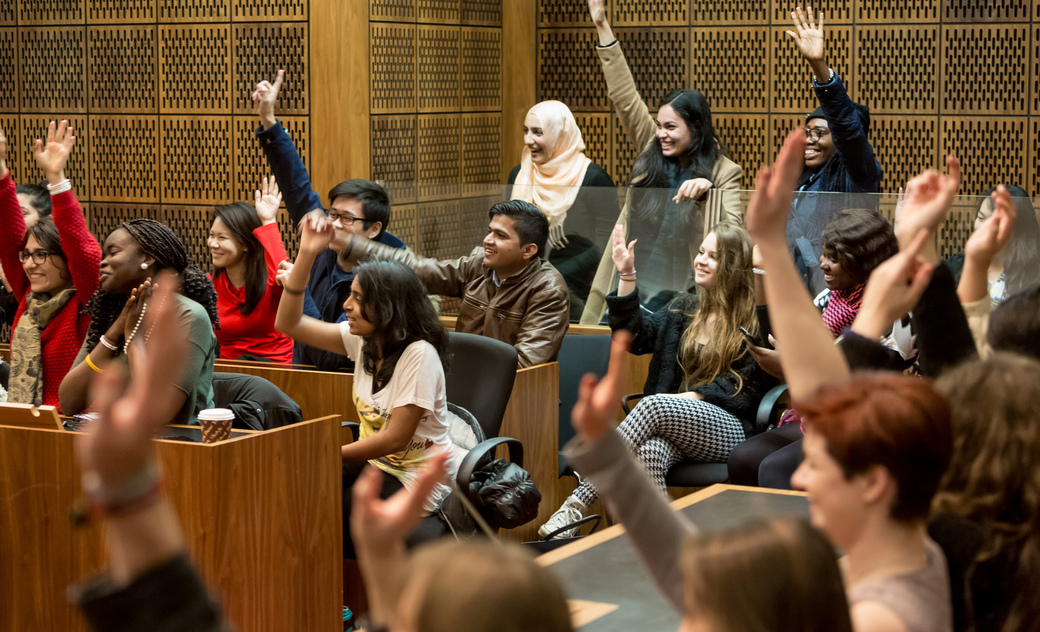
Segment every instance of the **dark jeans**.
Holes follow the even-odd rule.
[[[799,423],[789,423],[750,438],[736,446],[730,453],[728,460],[728,470],[731,483],[740,485],[769,487],[781,489],[790,489],[789,473],[786,482],[778,481],[777,477],[783,477],[783,462],[772,463],[775,457],[797,443],[797,462],[791,470],[791,474],[801,460],[801,450],[800,443],[802,432]],[[762,479],[763,469],[767,461],[772,462],[768,473],[769,485]]]

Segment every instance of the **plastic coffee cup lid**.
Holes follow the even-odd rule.
[[[223,408],[215,408],[213,409],[206,409],[199,412],[197,417],[201,421],[211,421],[234,420],[235,416],[233,412],[229,409]]]

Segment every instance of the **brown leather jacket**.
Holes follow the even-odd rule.
[[[421,257],[410,251],[391,248],[356,236],[350,249],[341,254],[351,265],[371,259],[396,260],[412,268],[423,282],[430,293],[463,298],[456,326],[458,332],[479,334],[500,340],[517,347],[519,368],[555,361],[569,324],[569,293],[563,277],[549,262],[536,257],[518,274],[503,280],[496,286],[491,269],[483,266],[483,249],[478,247],[468,256],[453,260],[440,260]]]

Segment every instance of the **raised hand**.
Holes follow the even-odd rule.
[[[893,322],[908,313],[920,299],[928,284],[934,269],[933,265],[920,259],[919,254],[930,236],[927,230],[922,229],[907,247],[881,264],[871,273],[865,288],[860,310],[852,326],[854,332],[868,338],[877,340],[892,326]]]
[[[445,480],[446,474],[445,466],[450,454],[447,450],[428,455],[414,487],[401,489],[385,500],[379,498],[382,478],[381,472],[373,466],[367,466],[352,488],[353,502],[350,519],[351,535],[360,555],[368,555],[378,557],[403,551],[405,537],[418,523],[424,513],[423,505],[437,483]]]
[[[150,302],[153,286],[151,277],[132,291],[131,295],[121,313],[121,317],[125,314],[123,329],[122,333],[129,345],[133,336],[144,327],[143,318],[146,312],[146,305]]]
[[[1016,219],[1016,210],[1011,198],[1004,185],[999,185],[991,196],[994,209],[992,215],[976,230],[971,235],[965,245],[965,258],[975,260],[985,269],[995,257],[1011,239]]]
[[[6,159],[7,139],[4,130],[0,126],[0,179],[7,178],[8,170],[6,164]]]
[[[300,253],[305,253],[311,256],[316,256],[329,247],[336,232],[331,220],[323,214],[317,214],[311,213],[304,217],[300,225],[301,232]]]
[[[594,24],[598,25],[606,22],[606,12],[603,0],[588,0],[588,6],[591,19]]]
[[[262,178],[262,188],[255,191],[254,198],[255,198],[254,205],[257,213],[260,218],[263,225],[273,224],[276,221],[278,210],[282,200],[282,196],[276,182],[274,176]]]
[[[704,178],[697,178],[684,181],[680,186],[677,192],[677,195],[673,197],[673,201],[678,204],[683,201],[690,200],[697,200],[713,187],[713,182]]]
[[[285,70],[278,69],[276,78],[273,83],[264,80],[258,83],[250,96],[256,105],[256,111],[265,129],[268,129],[276,124],[275,107],[284,80]]]
[[[947,157],[948,175],[942,175],[934,170],[928,170],[912,179],[907,185],[905,197],[896,231],[901,248],[907,248],[921,230],[927,230],[933,238],[938,228],[946,219],[959,187],[961,179],[960,168],[956,158],[952,155]],[[934,245],[934,239],[929,239],[921,251],[921,255],[924,260],[934,264],[939,261]]]
[[[812,8],[808,7],[805,14],[800,7],[790,13],[795,29],[786,31],[787,35],[793,40],[801,56],[812,65],[818,79],[825,81],[830,77],[820,77],[820,73],[816,71],[818,65],[822,64],[826,72],[825,56],[824,17],[822,12],[818,12],[815,16]]]
[[[188,337],[178,319],[176,301],[171,299],[179,286],[179,278],[174,273],[163,273],[153,290],[158,298],[153,309],[148,310],[141,328],[147,330],[154,327],[164,334],[152,337],[147,348],[143,346],[136,350],[137,358],[131,367],[132,374],[128,389],[125,373],[119,363],[113,363],[93,381],[94,390],[92,396],[98,419],[89,425],[88,432],[76,436],[75,449],[82,471],[96,477],[95,482],[108,489],[116,489],[143,469],[152,456],[151,441],[155,433],[173,417],[184,394],[169,379],[170,374],[178,374],[184,358]]]
[[[635,272],[634,265],[634,248],[637,240],[632,240],[626,247],[625,243],[624,226],[620,224],[616,224],[612,236],[613,240],[612,255],[612,259],[619,273],[628,275]]]
[[[572,410],[572,425],[584,441],[593,441],[603,436],[617,419],[623,394],[621,379],[627,368],[628,358],[628,350],[631,340],[631,334],[623,329],[613,334],[607,375],[598,380],[594,374],[585,374],[579,385],[579,398]]]
[[[772,245],[785,241],[786,224],[798,179],[804,164],[804,154],[806,142],[804,132],[799,128],[788,135],[772,167],[762,167],[759,171],[756,180],[756,188],[752,195],[745,219],[746,226],[755,243],[761,247],[768,243]]]
[[[40,139],[35,139],[33,152],[37,163],[43,171],[50,184],[57,184],[65,179],[64,170],[70,153],[75,143],[74,129],[63,119],[58,125],[53,121],[49,124],[45,142]]]

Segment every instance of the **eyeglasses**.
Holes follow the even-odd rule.
[[[35,264],[40,265],[44,264],[53,253],[42,249],[33,251],[31,252],[26,249],[19,252],[18,257],[20,262],[23,263],[30,258]]]
[[[805,132],[806,139],[815,142],[819,142],[821,138],[830,134],[829,129],[821,128],[815,128],[811,129],[806,129]]]
[[[342,224],[352,226],[355,221],[367,221],[363,218],[359,218],[347,213],[341,213],[330,211],[326,211],[326,216],[333,221],[339,220]]]

